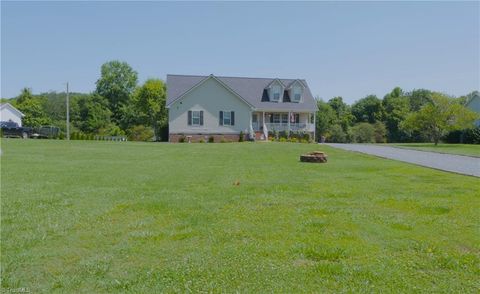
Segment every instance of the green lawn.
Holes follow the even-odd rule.
[[[276,143],[172,144],[4,139],[1,143],[1,285],[5,291],[25,288],[32,292],[81,292],[88,293],[111,292],[240,292],[244,293],[343,292],[409,293],[413,292],[476,293],[480,291],[479,179],[310,144]],[[329,162],[325,164],[299,163],[298,158],[301,153],[320,148],[329,154]]]
[[[435,152],[444,153],[472,156],[480,157],[480,145],[472,144],[439,144],[436,146],[432,143],[398,143],[394,144],[388,144],[398,147],[418,150],[425,151],[431,151]]]

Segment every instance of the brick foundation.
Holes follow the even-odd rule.
[[[187,142],[196,143],[201,142],[203,139],[203,142],[209,142],[209,137],[213,137],[215,143],[219,143],[223,141],[228,142],[239,142],[239,134],[169,134],[169,142],[174,143],[179,143],[181,138],[184,138],[184,142],[189,143]],[[248,134],[244,136],[244,141],[248,141]]]

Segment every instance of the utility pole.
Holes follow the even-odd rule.
[[[66,86],[66,139],[69,140],[70,140],[70,136],[69,121],[70,120],[69,113],[69,84],[67,81]]]

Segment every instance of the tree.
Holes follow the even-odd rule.
[[[477,117],[476,113],[471,111],[453,99],[446,96],[440,93],[432,93],[430,102],[426,104],[417,112],[409,114],[405,120],[401,124],[401,128],[407,131],[418,131],[428,137],[437,145],[440,139],[450,131],[466,129],[472,126]]]
[[[119,110],[122,105],[128,103],[137,84],[138,77],[137,72],[132,69],[127,63],[115,60],[106,63],[101,66],[101,76],[96,83],[96,93],[104,97],[108,100],[110,108],[113,114],[113,118],[117,121],[119,118]]]
[[[337,96],[331,99],[327,102],[332,108],[335,111],[337,119],[335,123],[337,123],[341,125],[345,133],[348,132],[349,127],[351,126],[354,119],[353,115],[351,113],[350,107],[345,103],[343,101],[342,97]]]
[[[431,101],[432,92],[428,90],[424,89],[416,89],[418,90],[414,90],[406,96],[409,98],[410,108],[413,111],[419,111],[422,107],[428,103],[432,102]]]
[[[388,138],[388,142],[399,142],[404,141],[408,138],[408,134],[399,128],[400,123],[406,118],[410,111],[410,105],[408,97],[404,96],[401,88],[397,87],[391,91],[393,92],[386,94],[382,102],[384,110],[384,119],[387,130]]]
[[[166,106],[166,87],[163,81],[158,79],[149,79],[140,87],[136,89],[134,96],[134,101],[135,105],[140,112],[144,113],[147,118],[149,124],[154,131],[155,138],[160,138],[160,128],[167,126],[168,120]]]
[[[79,120],[77,124],[80,130],[86,133],[98,133],[99,130],[107,127],[110,123],[111,112],[108,107],[108,101],[103,97],[97,94],[93,94],[86,97],[82,97],[78,102],[79,110]]]
[[[330,129],[337,121],[337,116],[335,110],[327,103],[322,100],[317,100],[318,112],[317,110],[316,117],[316,133],[320,136],[325,136],[326,134]]]
[[[365,122],[374,123],[379,120],[381,121],[383,118],[384,110],[382,105],[382,101],[374,95],[370,95],[366,97],[359,100],[352,105],[352,114],[354,115],[357,122]]]
[[[41,100],[32,98],[25,101],[24,99],[22,103],[17,103],[16,106],[25,116],[22,119],[23,125],[31,127],[39,127],[43,125],[49,125],[51,122],[50,118],[47,116],[43,110]]]

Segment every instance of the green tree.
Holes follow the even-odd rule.
[[[326,138],[328,142],[342,143],[346,143],[348,141],[347,138],[348,137],[346,132],[344,131],[342,126],[338,124],[336,124],[332,126],[327,134]]]
[[[399,86],[392,90],[393,91],[385,96],[382,102],[384,110],[384,120],[387,130],[388,142],[401,142],[407,140],[409,136],[407,133],[400,129],[399,125],[407,116],[410,112],[410,105],[408,97],[404,96],[403,92]]]
[[[25,100],[21,103],[17,103],[16,106],[25,116],[22,119],[22,124],[25,126],[34,127],[38,127],[44,125],[49,125],[51,122],[50,118],[46,115],[43,109],[41,100],[33,98]]]
[[[408,97],[410,105],[410,109],[415,112],[420,110],[424,105],[431,102],[431,100],[432,92],[428,90],[424,89],[418,89],[414,90],[406,96]]]
[[[327,102],[332,108],[335,112],[337,118],[335,123],[337,123],[341,125],[345,133],[348,132],[349,127],[353,124],[354,116],[352,115],[350,107],[344,102],[343,101],[342,97],[337,96],[331,99]]]
[[[401,124],[401,128],[410,132],[417,131],[429,138],[437,145],[440,139],[449,132],[452,131],[466,129],[473,126],[474,121],[477,117],[477,114],[471,111],[453,99],[446,96],[440,93],[432,93],[430,102],[426,104],[417,112],[409,114],[405,120]]]
[[[383,108],[382,101],[374,95],[370,95],[366,97],[359,100],[352,105],[352,112],[357,122],[367,122],[372,123],[383,120],[384,109]]]
[[[166,87],[163,81],[158,79],[149,79],[140,87],[135,90],[134,101],[135,105],[140,112],[144,113],[147,118],[148,123],[154,131],[154,134],[157,139],[160,137],[160,128],[167,126],[168,120],[166,106]]]
[[[114,60],[106,63],[101,66],[101,76],[96,83],[96,93],[104,97],[108,100],[114,119],[118,121],[120,114],[119,110],[122,105],[128,103],[137,84],[138,77],[137,72],[132,69],[127,63]]]
[[[77,125],[82,132],[89,133],[98,133],[100,129],[106,128],[110,123],[111,112],[108,107],[108,101],[103,97],[97,94],[93,94],[86,97],[82,97],[78,102],[79,110],[79,120]]]
[[[317,110],[316,117],[316,134],[318,134],[318,136],[325,136],[333,125],[337,122],[337,115],[334,109],[327,103],[322,100],[317,100],[318,112]]]

